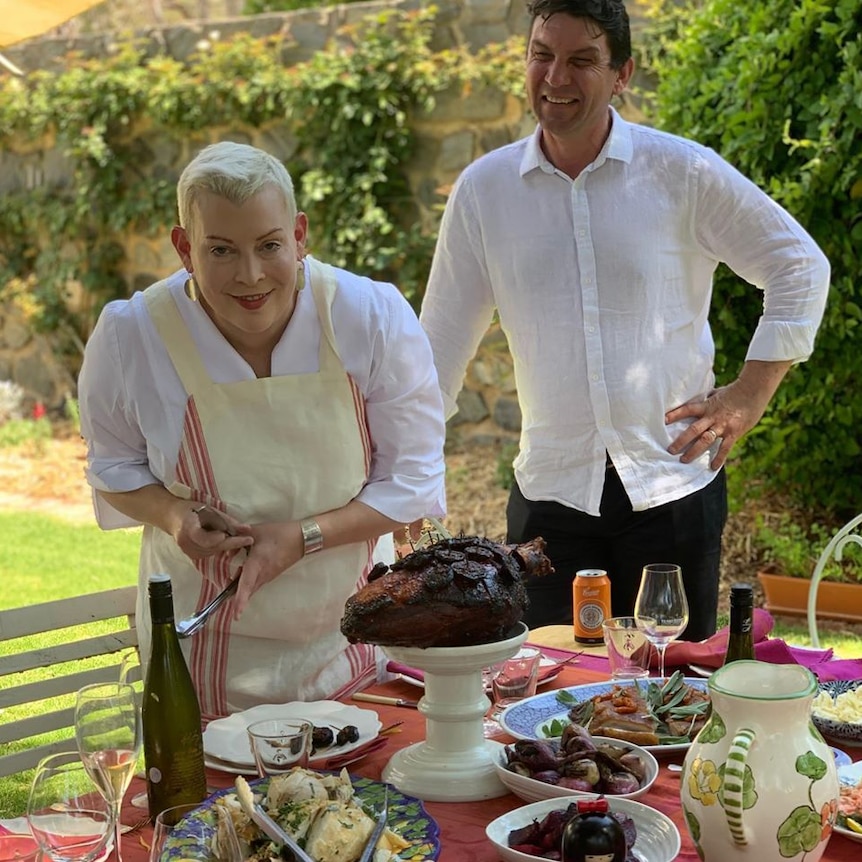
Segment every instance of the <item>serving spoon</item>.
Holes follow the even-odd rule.
[[[188,617],[175,623],[175,627],[178,637],[182,639],[187,638],[196,633],[205,623],[209,617],[227,599],[235,594],[239,583],[241,572],[230,581],[228,585],[205,606]]]

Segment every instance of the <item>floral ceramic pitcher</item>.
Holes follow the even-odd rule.
[[[717,670],[708,680],[713,712],[687,752],[681,777],[681,800],[686,824],[703,862],[733,862],[736,858],[763,862],[817,862],[823,853],[836,818],[839,789],[834,755],[810,720],[811,704],[817,692],[817,681],[810,671],[798,665],[775,665],[754,661],[736,661]]]

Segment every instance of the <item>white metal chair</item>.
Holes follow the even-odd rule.
[[[809,633],[813,647],[819,648],[820,644],[817,627],[816,612],[817,594],[820,580],[824,575],[824,570],[828,562],[833,558],[838,562],[842,561],[844,549],[848,544],[853,543],[862,548],[862,514],[855,517],[841,528],[832,538],[826,546],[818,559],[812,575],[808,593],[807,614]]]
[[[33,605],[0,611],[0,778],[32,768],[46,755],[75,749],[74,736],[54,742],[34,745],[9,753],[7,744],[24,740],[49,732],[74,728],[74,706],[56,709],[48,699],[72,693],[87,684],[118,680],[124,653],[137,648],[138,641],[135,620],[136,586],[131,586]],[[27,649],[8,645],[6,641],[63,629],[63,643]],[[19,704],[46,701],[43,710],[36,716],[3,721],[2,711]],[[94,636],[80,628],[83,624],[123,617],[123,627],[113,633]],[[80,669],[78,660],[95,656],[113,656],[118,660],[103,667]],[[50,678],[33,681],[30,672],[42,668],[51,668]],[[140,670],[137,666],[128,677],[130,682],[140,678]]]

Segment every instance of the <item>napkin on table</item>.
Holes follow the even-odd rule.
[[[763,608],[755,608],[753,615],[753,637],[756,660],[777,664],[799,664],[806,667],[814,673],[820,681],[862,679],[862,659],[834,659],[832,649],[815,649],[791,646],[779,638],[769,639],[768,635],[774,625],[773,617]],[[719,667],[723,664],[728,638],[728,628],[724,627],[705,641],[696,643],[679,641],[668,644],[665,661],[668,666],[697,665],[713,668]],[[651,665],[657,665],[657,656],[651,658]]]

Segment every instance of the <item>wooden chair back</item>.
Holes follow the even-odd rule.
[[[135,621],[136,585],[0,611],[0,778],[32,768],[46,755],[75,749],[74,730],[74,704],[57,706],[52,699],[72,694],[86,684],[118,681],[124,654],[137,649],[138,642]],[[96,636],[80,627],[91,623],[120,617],[122,622],[117,631]],[[4,720],[6,711],[15,706],[44,701],[37,715]],[[84,669],[80,668],[80,660],[97,656],[111,656],[106,666]],[[45,743],[33,738],[57,730],[70,731],[64,739]],[[17,638],[46,634],[38,646],[9,644]],[[134,667],[127,680],[133,682],[140,679],[140,668]],[[47,673],[32,673],[47,668]]]

